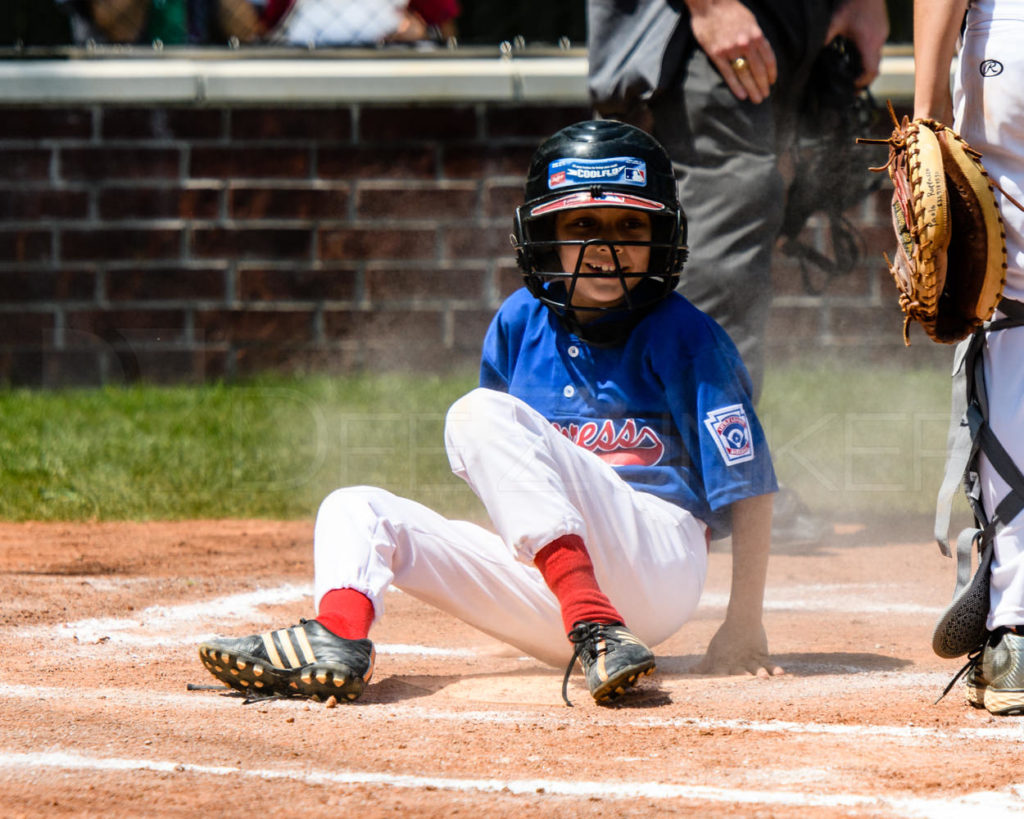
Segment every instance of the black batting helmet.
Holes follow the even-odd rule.
[[[585,327],[595,319],[593,312],[635,313],[634,320],[674,290],[687,254],[685,217],[680,206],[672,164],[664,148],[644,130],[613,120],[590,120],[565,127],[541,144],[532,158],[525,185],[524,204],[516,209],[512,240],[526,285],[532,294],[553,311],[568,328],[586,338]],[[615,269],[604,272],[582,272],[584,249],[591,244],[612,244],[599,239],[584,241],[556,241],[553,216],[559,211],[591,207],[631,208],[649,214],[652,227],[651,242],[615,241],[616,246],[635,244],[650,246],[650,262],[641,280],[631,291],[613,249]],[[614,306],[582,308],[571,303],[577,280],[582,277],[613,278],[623,283],[623,300]],[[573,271],[564,270],[558,255],[559,246],[579,245],[578,261]]]

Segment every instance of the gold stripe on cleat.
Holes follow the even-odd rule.
[[[304,628],[300,627],[294,630],[296,640],[305,660],[302,664],[307,665],[316,662],[316,657]]]
[[[604,640],[600,640],[595,645],[595,649],[597,653],[597,657],[596,668],[598,677],[602,682],[607,681],[608,677],[606,666],[606,651],[607,645]]]
[[[303,665],[298,656],[291,638],[291,629],[283,629],[276,632],[290,664],[287,668],[297,668]]]
[[[285,667],[274,641],[272,632],[268,632],[261,635],[265,649],[273,665],[277,667]]]

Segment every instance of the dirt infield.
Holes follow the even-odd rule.
[[[953,568],[928,541],[928,520],[895,533],[879,524],[841,526],[826,545],[777,551],[770,569],[766,622],[773,651],[788,673],[773,680],[689,675],[722,615],[728,592],[729,555],[714,549],[708,585],[697,618],[658,648],[658,673],[616,708],[592,703],[577,672],[571,681],[572,710],[560,702],[561,671],[522,657],[399,592],[390,596],[388,613],[372,634],[378,648],[377,673],[362,700],[334,707],[292,699],[250,704],[216,691],[186,688],[214,683],[198,661],[195,645],[208,634],[242,635],[311,616],[311,522],[202,521],[177,524],[0,524],[0,713],[0,813],[4,816],[336,816],[584,816],[907,816],[1024,815],[1024,719],[991,717],[964,704],[961,688],[932,704],[959,664],[931,654],[929,629],[952,589]]]

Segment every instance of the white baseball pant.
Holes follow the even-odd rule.
[[[535,554],[554,539],[576,533],[585,541],[599,584],[635,634],[651,646],[673,635],[696,610],[707,570],[706,526],[680,507],[628,486],[601,458],[571,442],[526,403],[505,393],[477,388],[451,405],[446,421],[445,444],[453,471],[467,481],[483,503],[497,533],[475,523],[447,519],[427,507],[378,488],[361,486],[336,490],[321,503],[314,534],[315,602],[332,589],[351,588],[366,594],[373,604],[376,618],[383,614],[385,592],[392,585],[549,664],[563,665],[571,654],[557,601],[533,564]]]

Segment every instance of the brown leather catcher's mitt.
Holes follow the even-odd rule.
[[[1004,228],[990,180],[977,152],[952,129],[932,119],[898,120],[890,102],[889,109],[896,127],[888,140],[861,139],[857,141],[889,144],[888,164],[871,170],[887,170],[893,183],[892,216],[898,245],[892,261],[885,257],[900,293],[898,302],[905,316],[903,335],[908,346],[910,321],[918,321],[932,340],[944,343],[958,343],[991,317],[1002,295],[1007,265]]]

